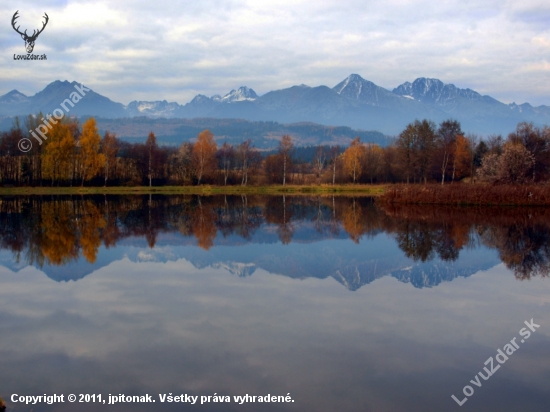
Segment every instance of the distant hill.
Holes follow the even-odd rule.
[[[54,110],[60,107],[61,103],[71,95],[75,90],[75,86],[80,85],[76,82],[61,81],[57,80],[45,87],[45,89],[30,97],[24,95],[16,90],[11,91],[5,95],[0,97],[0,115],[9,116],[35,114],[39,112],[50,113]],[[117,118],[118,117],[126,117],[127,113],[124,105],[114,102],[107,98],[90,90],[89,92],[85,92],[85,96],[73,107],[68,106],[71,110],[66,114],[79,116],[88,115]]]
[[[149,131],[154,131],[160,144],[177,145],[187,141],[193,141],[202,130],[209,129],[214,135],[219,145],[226,141],[232,144],[239,144],[250,138],[256,147],[266,149],[278,146],[280,138],[286,134],[291,135],[296,146],[331,145],[349,145],[352,139],[359,136],[362,141],[374,143],[385,146],[389,143],[389,139],[380,132],[371,132],[354,130],[348,127],[332,127],[309,123],[282,124],[275,122],[250,121],[235,119],[219,119],[207,118],[185,119],[153,119],[146,117],[128,119],[110,119],[98,118],[97,122],[101,135],[106,130],[116,133],[118,137],[128,141],[144,141]]]
[[[460,88],[437,79],[421,78],[402,84],[390,91],[375,84],[354,73],[333,87],[299,85],[272,91],[260,96],[253,89],[243,86],[224,95],[205,96],[200,94],[185,104],[165,101],[134,101],[125,106],[91,91],[71,110],[70,114],[80,116],[97,116],[107,119],[132,119],[125,124],[136,123],[135,131],[144,121],[142,117],[153,119],[237,119],[255,122],[290,124],[305,122],[334,127],[341,126],[359,130],[374,130],[387,135],[396,135],[411,121],[426,118],[438,122],[450,118],[460,121],[464,131],[487,135],[492,133],[509,134],[520,121],[534,122],[538,127],[550,123],[550,106],[533,107],[529,103],[517,104],[505,104],[489,96],[484,96],[473,90]],[[29,97],[14,89],[0,97],[0,127],[5,128],[8,121],[6,117],[53,111],[74,89],[76,82],[58,81],[49,84],[43,91]],[[324,140],[319,134],[315,139]],[[256,132],[249,133],[257,137]]]

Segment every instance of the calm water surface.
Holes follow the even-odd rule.
[[[0,198],[0,395],[8,402],[8,411],[184,411],[549,411],[550,399],[550,209],[465,209],[404,207],[380,208],[367,198],[141,196],[129,197],[56,197]],[[152,395],[155,403],[116,404],[70,403],[26,405],[10,402],[11,395],[55,394]],[[478,379],[481,387],[471,383],[487,361],[515,337],[519,347],[488,380]],[[160,402],[159,394],[200,396],[231,396],[232,403],[178,404]],[[291,395],[293,403],[233,403],[233,396]],[[522,343],[519,332],[531,318],[541,327]],[[460,408],[451,395],[462,401],[465,385],[475,391]]]

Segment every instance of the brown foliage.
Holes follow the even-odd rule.
[[[442,185],[430,184],[428,185],[396,185],[389,188],[378,199],[379,203],[424,204],[455,205],[550,205],[550,185],[528,185],[524,186],[508,185],[466,184]]]

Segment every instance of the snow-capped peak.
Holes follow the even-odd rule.
[[[234,275],[238,275],[239,277],[243,277],[250,276],[254,273],[257,268],[254,263],[246,263],[234,262],[228,261],[230,262],[223,262],[215,263],[211,265],[213,268],[220,269],[224,269]]]
[[[370,81],[363,78],[357,74],[352,74],[331,89],[345,98],[362,101],[370,105],[379,106],[384,106],[389,104],[399,98],[392,93]]]
[[[129,103],[126,107],[126,111],[132,116],[138,116],[161,117],[169,118],[174,117],[181,106],[177,103],[173,102],[168,102],[165,100],[161,101],[133,101]]]
[[[428,78],[417,78],[413,83],[405,82],[393,90],[393,93],[422,102],[441,106],[454,107],[456,99],[460,98],[477,101],[484,99],[480,94],[470,89],[461,89],[452,84],[446,84],[438,79]]]
[[[236,90],[232,90],[223,97],[218,99],[214,99],[214,98],[219,96],[212,96],[214,100],[226,103],[229,103],[241,101],[253,101],[258,98],[257,94],[251,89],[245,86],[241,86]]]
[[[343,81],[333,88],[339,95],[347,88],[352,86],[356,93],[356,98],[361,94],[362,86],[367,81],[360,76],[361,75],[356,74],[352,74]]]

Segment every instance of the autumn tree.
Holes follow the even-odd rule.
[[[490,182],[494,182],[498,179],[499,167],[499,155],[495,153],[489,152],[482,158],[478,174],[480,179]]]
[[[44,142],[45,146],[42,153],[42,176],[46,179],[51,179],[51,185],[62,180],[68,181],[74,179],[74,172],[73,163],[76,143],[73,132],[71,130],[71,123],[65,118],[56,122],[46,134],[47,138]]]
[[[83,124],[82,133],[79,140],[79,155],[81,167],[81,186],[83,186],[85,180],[89,180],[96,176],[105,165],[106,158],[104,154],[100,152],[100,148],[101,138],[98,132],[95,119],[91,117]]]
[[[225,142],[218,150],[216,154],[216,158],[218,159],[218,167],[222,172],[224,179],[224,185],[227,185],[227,181],[230,174],[233,168],[235,159],[235,151],[232,145]]]
[[[406,177],[407,184],[409,184],[411,173],[413,168],[414,146],[417,139],[417,134],[418,132],[415,124],[411,123],[399,134],[396,146],[397,146],[398,155],[403,168],[403,172]]]
[[[33,144],[32,149],[27,153],[29,156],[29,177],[31,182],[35,182],[42,185],[42,156],[44,148],[44,145],[37,144]],[[25,130],[33,131],[37,129],[40,123],[41,115],[37,116],[29,115],[24,122],[24,126]],[[27,137],[31,137],[30,135]]]
[[[531,179],[532,173],[536,163],[535,156],[521,144],[509,142],[504,146],[504,150],[499,160],[499,168],[498,179],[500,183],[519,184],[527,183]]]
[[[535,164],[532,170],[533,174],[532,179],[533,183],[540,178],[547,177],[550,171],[550,161],[549,157],[550,151],[550,130],[547,126],[543,129],[534,126],[533,123],[522,122],[518,124],[515,132],[511,133],[508,137],[508,141],[517,144],[523,145],[533,156],[535,160]]]
[[[521,184],[526,183],[532,179],[532,170],[535,165],[535,156],[530,152],[520,143],[507,142],[503,147],[503,151],[500,156],[495,153],[488,152],[483,159],[481,168],[479,170],[479,175],[481,179],[494,183],[517,184]]]
[[[456,137],[455,142],[453,154],[453,158],[452,175],[451,180],[454,182],[455,178],[460,179],[465,177],[471,173],[473,153],[472,154],[471,146],[469,141],[466,137],[459,133]]]
[[[383,160],[383,152],[379,145],[373,144],[368,144],[365,149],[364,154],[364,174],[369,180],[372,185],[373,181],[378,175],[382,168]]]
[[[481,166],[482,160],[487,153],[489,152],[489,148],[485,141],[481,140],[480,140],[478,144],[476,145],[474,155],[474,161],[476,166],[479,167]]]
[[[267,182],[273,184],[280,182],[280,177],[283,172],[283,164],[282,159],[280,154],[274,154],[266,157],[263,163],[263,167]]]
[[[294,146],[292,140],[291,136],[287,135],[283,135],[279,145],[279,153],[281,157],[283,168],[282,172],[283,174],[283,187],[286,183],[286,179],[288,171],[291,167],[292,163],[291,157]]]
[[[481,141],[482,141],[478,135],[470,133],[466,137],[469,146],[470,160],[470,171],[469,175],[471,184],[475,182],[476,170],[478,166],[477,162],[477,158],[478,152],[477,154],[478,147]]]
[[[158,147],[155,134],[151,131],[149,134],[145,143],[146,152],[147,160],[147,175],[149,182],[149,187],[153,186],[152,185],[152,180],[156,164],[156,159],[157,155]]]
[[[431,164],[436,142],[436,134],[435,125],[432,121],[425,120],[420,121],[415,121],[414,126],[416,130],[416,139],[414,143],[414,164],[415,164],[418,176],[426,185],[428,174]]]
[[[493,135],[495,134],[488,136],[487,141],[487,145],[490,153],[493,153],[499,156],[502,154],[503,150],[504,141],[501,135]]]
[[[104,186],[106,187],[109,178],[111,174],[115,169],[116,162],[116,158],[119,148],[118,142],[116,136],[116,134],[106,131],[101,143],[101,151],[105,158],[104,171],[104,177],[105,181]]]
[[[213,134],[208,130],[205,130],[199,134],[196,142],[193,148],[192,157],[192,162],[196,177],[197,177],[197,183],[199,186],[204,176],[208,176],[215,170],[216,164],[216,156],[217,146],[215,142]]]
[[[248,182],[249,176],[250,171],[254,169],[258,166],[261,161],[261,157],[258,151],[254,149],[250,138],[239,145],[236,150],[235,156],[238,167],[241,173],[241,185],[246,186]]]
[[[347,174],[353,179],[353,183],[356,183],[356,181],[362,173],[362,167],[364,162],[365,156],[365,147],[361,142],[359,137],[356,137],[351,143],[347,150],[343,154],[344,165],[344,169]]]
[[[459,121],[449,119],[442,122],[438,128],[436,137],[439,155],[440,159],[439,162],[441,166],[441,184],[444,184],[445,177],[449,163],[452,163],[453,167],[453,176],[451,180],[454,180],[454,175],[456,168],[456,160],[455,155],[457,147],[457,135],[463,135]]]
[[[394,144],[390,144],[389,146],[383,149],[382,156],[381,174],[385,182],[395,182],[399,177],[399,156],[397,146]]]
[[[172,177],[179,183],[185,184],[192,181],[193,171],[192,158],[193,144],[188,142],[183,142],[180,146],[172,155],[170,159],[172,166],[174,176]]]
[[[341,150],[340,146],[332,146],[330,149],[329,155],[331,164],[332,176],[332,185],[334,186],[335,184],[337,165],[338,160],[340,156]]]
[[[23,160],[26,156],[26,154],[21,152],[17,144],[24,138],[24,134],[20,126],[17,117],[14,125],[9,132],[2,133],[0,137],[0,182],[2,183],[21,184],[24,177],[23,174]]]
[[[319,186],[321,181],[321,176],[323,172],[325,165],[326,161],[326,157],[327,157],[323,146],[318,146],[312,161],[313,170],[314,170],[318,183]]]

